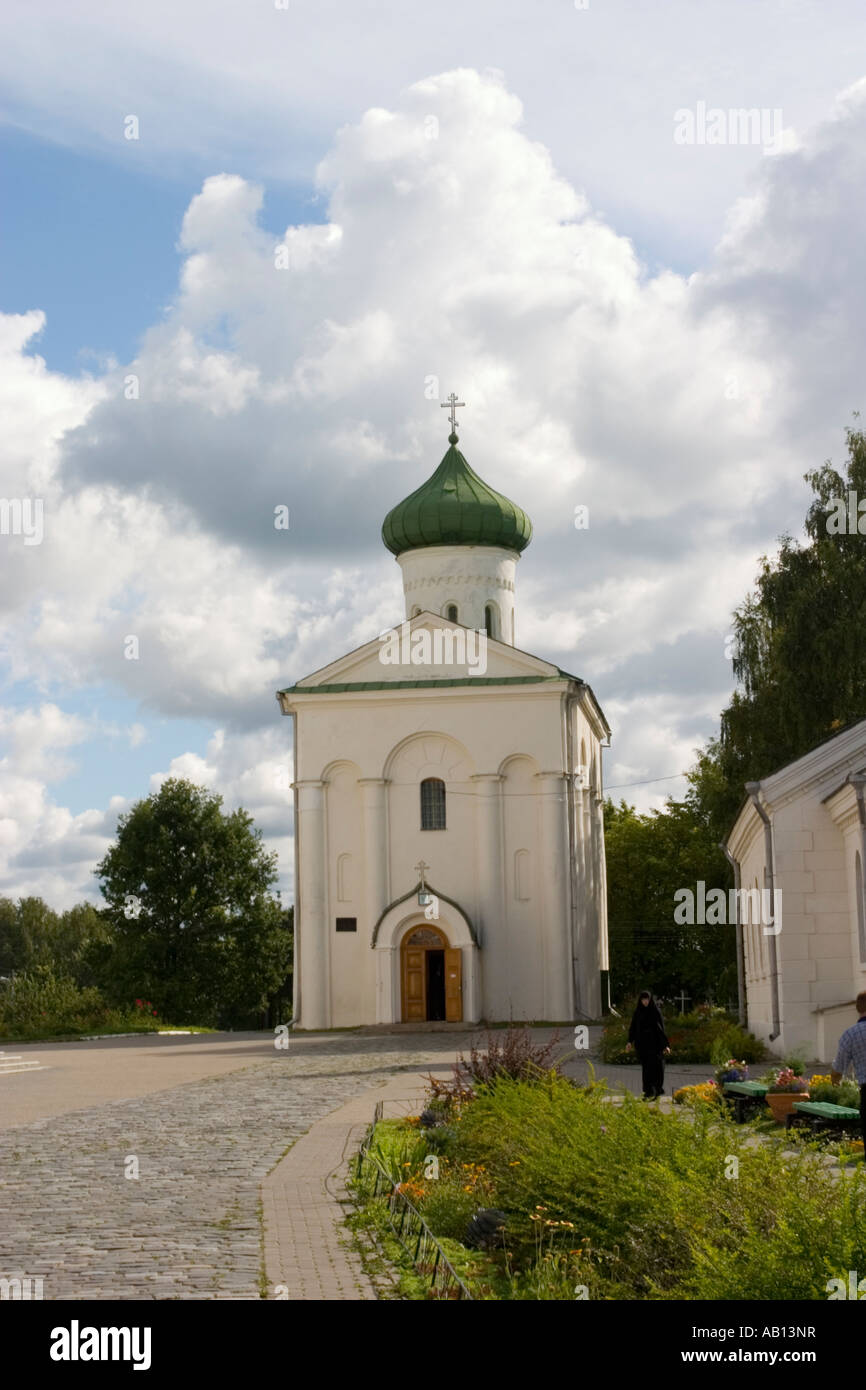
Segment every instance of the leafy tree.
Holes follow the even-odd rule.
[[[783,535],[776,558],[762,557],[755,588],[734,615],[734,673],[740,686],[722,714],[720,734],[702,753],[690,777],[693,792],[711,818],[720,838],[725,836],[743,799],[745,782],[765,777],[866,714],[866,512],[840,527],[841,500],[854,492],[858,501],[866,501],[866,436],[861,430],[846,430],[848,456],[843,473],[828,464],[805,475],[814,495],[805,521],[806,543]]]
[[[5,898],[0,901],[0,975],[7,976],[50,961],[48,942],[56,933],[57,916],[40,897],[21,898],[17,903]]]
[[[281,929],[285,933],[283,957],[286,965],[286,973],[278,986],[268,997],[266,1026],[271,1027],[289,1020],[292,1016],[293,996],[293,973],[294,939],[293,929],[294,907],[283,910]]]
[[[732,887],[732,876],[708,820],[692,797],[679,802],[669,799],[664,810],[641,814],[623,801],[617,807],[609,799],[605,807],[605,824],[612,997],[617,1003],[645,988],[670,999],[684,989],[693,1004],[711,998],[724,1005],[736,998],[735,932],[733,926],[675,923],[675,891],[689,888],[694,894],[701,879],[707,890]]]
[[[762,557],[755,589],[734,614],[734,674],[739,686],[721,715],[719,736],[708,742],[688,775],[689,790],[683,802],[669,801],[664,811],[642,817],[624,803],[605,809],[612,989],[615,999],[647,986],[667,995],[684,987],[695,999],[713,992],[721,1002],[734,994],[736,974],[733,928],[674,926],[673,893],[703,878],[707,889],[732,886],[728,866],[717,847],[726,837],[745,795],[745,782],[763,778],[866,714],[866,512],[855,505],[853,526],[847,505],[849,493],[866,503],[866,434],[849,428],[844,472],[828,464],[805,475],[814,493],[805,522],[805,542],[783,535],[776,558]]]
[[[83,902],[60,914],[55,913],[40,897],[30,896],[13,903],[10,899],[0,899],[0,976],[7,976],[44,967],[49,968],[59,978],[72,980],[78,986],[86,987],[95,984],[90,954],[110,937],[110,928],[92,904]]]
[[[223,814],[221,798],[183,779],[168,779],[159,792],[139,802],[119,821],[117,839],[96,869],[115,936],[110,960],[103,963],[104,985],[115,998],[145,996],[153,1000],[163,1018],[220,1026],[260,1025],[270,996],[283,986],[289,966],[289,934],[281,904],[270,892],[277,875],[275,855],[266,853],[250,816],[242,809]]]

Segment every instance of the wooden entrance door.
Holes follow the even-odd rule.
[[[445,989],[446,1021],[453,1022],[462,1022],[462,951],[458,948],[446,948],[445,953]]]
[[[401,1017],[404,1022],[427,1021],[430,1017],[430,1004],[427,986],[428,978],[427,953],[431,951],[443,952],[445,965],[445,1019],[450,1022],[462,1022],[462,951],[450,947],[443,933],[436,928],[425,925],[412,929],[404,939],[401,948]]]

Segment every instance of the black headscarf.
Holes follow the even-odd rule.
[[[628,1040],[639,1050],[663,1051],[668,1045],[662,1014],[650,991],[641,991],[630,1025]],[[649,1001],[645,1006],[640,1000],[647,995]]]

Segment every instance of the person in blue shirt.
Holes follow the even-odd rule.
[[[859,1016],[858,1021],[844,1032],[839,1041],[836,1057],[832,1065],[831,1078],[834,1084],[838,1083],[849,1068],[853,1069],[857,1081],[860,1087],[860,1115],[864,1146],[864,1160],[866,1160],[866,990],[857,995],[856,1006]]]

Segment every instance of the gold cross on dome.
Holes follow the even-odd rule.
[[[456,394],[452,392],[444,403],[441,404],[440,408],[450,408],[450,421],[452,432],[456,432],[457,422],[455,412],[456,408],[465,406],[464,402],[459,401]]]

